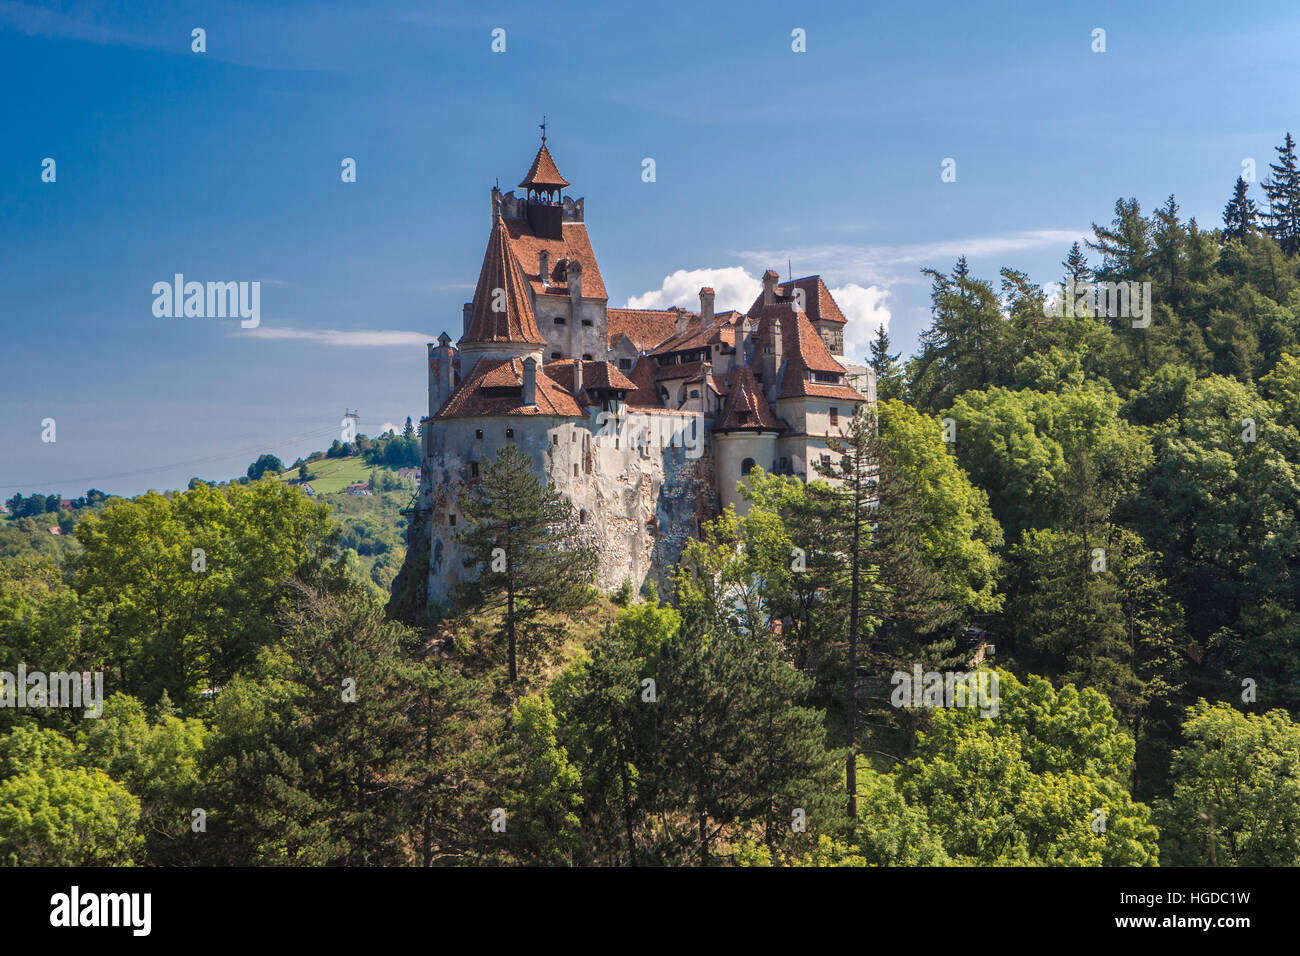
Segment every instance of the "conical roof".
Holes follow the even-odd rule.
[[[458,344],[478,342],[508,342],[535,345],[546,345],[536,321],[523,271],[509,248],[506,228],[502,217],[496,216],[474,295],[469,324]]]
[[[520,188],[547,190],[561,189],[570,185],[560,174],[548,149],[543,142],[537,153],[526,177],[519,185]]]

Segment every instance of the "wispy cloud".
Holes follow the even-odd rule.
[[[262,326],[251,330],[242,330],[236,334],[242,337],[276,340],[302,340],[324,345],[347,347],[420,347],[433,340],[432,336],[422,332],[387,330],[341,330],[321,329],[317,330]]]
[[[923,281],[917,273],[920,267],[931,266],[946,270],[962,254],[974,260],[1007,255],[1047,246],[1059,246],[1063,257],[1070,243],[1092,233],[1087,229],[1041,229],[998,235],[898,244],[873,243],[865,244],[832,243],[784,249],[743,250],[733,254],[756,269],[765,269],[792,259],[805,265],[801,272],[818,271],[829,282],[841,283],[860,282],[884,286]]]

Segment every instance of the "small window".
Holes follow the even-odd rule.
[[[584,509],[580,509],[579,514],[579,524],[585,524],[587,520],[587,513]]]
[[[578,437],[578,433],[576,427],[571,433],[571,442],[576,442]]]
[[[560,360],[562,357],[561,353],[557,351],[553,351],[549,354],[552,360]]]
[[[592,321],[585,318],[582,322],[582,326],[587,327],[592,327],[593,325]]]
[[[457,516],[454,514],[449,514],[449,523],[451,527],[455,527],[457,523]]]
[[[471,477],[476,478],[479,476],[479,464],[476,462],[471,462],[470,467]]]
[[[483,429],[475,429],[475,438],[481,440],[483,437]]]
[[[698,389],[692,389],[690,392],[690,398],[697,398],[701,395]]]
[[[633,363],[631,359],[621,358],[619,361],[619,366],[620,370],[631,370]]]
[[[553,445],[558,445],[558,434],[554,432],[552,436],[553,440]]]
[[[829,410],[830,424],[833,428],[838,425],[838,407],[832,407]]]
[[[513,440],[514,435],[513,428],[507,427],[505,433],[507,440]]]
[[[739,410],[737,413],[737,423],[743,425],[748,424],[749,412],[745,410]]]
[[[553,321],[555,325],[558,325],[562,326],[567,324],[565,318],[561,316],[556,316]]]
[[[742,472],[742,475],[747,475],[752,472],[756,465],[755,461],[751,458],[747,458],[743,460],[741,468]]]
[[[584,353],[582,356],[582,361],[593,361],[593,355]]]
[[[573,467],[573,474],[574,478],[579,477],[579,465],[575,463],[572,467]]]
[[[822,466],[829,469],[831,466],[831,456],[828,454],[821,454],[820,459]]]

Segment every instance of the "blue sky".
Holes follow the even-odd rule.
[[[137,3],[0,4],[0,450],[0,499],[18,491],[77,495],[92,486],[124,495],[238,475],[263,450],[289,461],[336,438],[344,408],[358,408],[366,433],[427,408],[423,342],[458,328],[489,234],[489,187],[513,187],[528,169],[544,113],[557,165],[579,195],[613,306],[692,304],[706,277],[719,289],[719,308],[740,307],[765,267],[825,275],[867,342],[870,322],[887,321],[896,345],[910,352],[929,315],[923,265],[947,270],[963,252],[983,278],[1007,264],[1050,283],[1071,241],[1110,218],[1116,197],[1136,196],[1148,210],[1171,194],[1205,227],[1216,227],[1244,158],[1255,158],[1263,179],[1277,143],[1300,124],[1296,43],[1300,12],[1293,4],[1132,3],[721,4]],[[261,281],[261,326],[242,330],[237,319],[155,318],[151,286],[178,273],[197,281]],[[357,160],[357,182],[340,181],[342,158]],[[56,442],[41,442],[42,419],[56,419]],[[205,29],[207,52],[191,52],[193,28]],[[56,182],[40,181],[44,158],[56,160]],[[1091,51],[1093,29],[1106,30],[1106,53]],[[941,182],[943,159],[956,160],[956,182]],[[506,52],[491,52],[493,29],[505,29]],[[806,53],[791,51],[793,29],[806,31]],[[644,158],[655,159],[656,182],[641,181]]]

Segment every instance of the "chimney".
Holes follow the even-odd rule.
[[[582,295],[582,270],[581,263],[576,259],[570,258],[567,263],[566,276],[571,298],[575,305],[573,316],[576,325],[577,317],[576,304]]]
[[[549,252],[544,249],[539,251],[539,275],[543,286],[548,286],[550,282]]]
[[[575,359],[573,393],[575,397],[579,395],[583,388],[584,384],[583,379],[584,363],[580,358]]]
[[[713,288],[709,287],[704,287],[699,291],[700,305],[700,312],[702,327],[707,327],[712,324],[714,317],[714,306],[715,292]]]
[[[763,305],[772,305],[775,301],[775,290],[779,280],[779,276],[777,272],[769,269],[763,274]]]
[[[472,302],[468,302],[463,304],[463,326],[462,333],[464,337],[468,335],[473,308]]]
[[[438,338],[439,346],[437,350],[439,366],[438,378],[439,408],[450,397],[453,387],[452,351],[450,346],[451,338],[444,330]]]
[[[527,406],[536,406],[536,379],[537,361],[532,355],[523,360],[522,405]]]
[[[499,187],[494,186],[491,193],[492,218],[494,223],[497,217],[501,214],[502,196]]]
[[[679,336],[685,333],[688,323],[688,313],[683,309],[675,308],[677,315],[675,327],[675,334]]]

